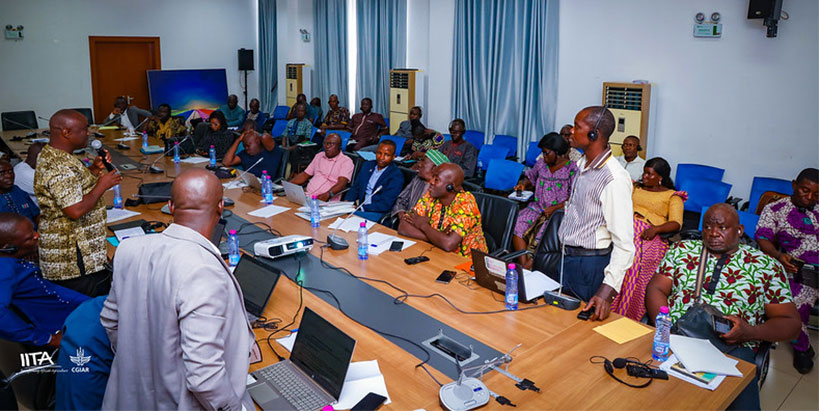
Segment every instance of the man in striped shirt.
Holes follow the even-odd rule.
[[[584,150],[584,155],[577,162],[580,172],[575,181],[572,193],[565,207],[565,216],[559,230],[559,238],[565,249],[563,286],[569,291],[587,302],[584,310],[594,309],[591,319],[603,320],[608,317],[614,297],[619,293],[625,273],[632,263],[634,251],[632,217],[632,185],[630,176],[612,155],[608,140],[614,129],[614,116],[605,107],[594,106],[583,109],[576,115],[570,138],[571,146]]]

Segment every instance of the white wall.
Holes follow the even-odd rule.
[[[646,79],[653,83],[655,115],[651,120],[648,157],[662,156],[672,164],[673,172],[678,163],[701,163],[726,168],[725,181],[733,185],[732,195],[748,198],[753,175],[792,179],[804,167],[818,167],[818,1],[786,0],[783,7],[790,15],[790,20],[780,22],[777,38],[767,38],[761,20],[746,20],[748,1],[676,0],[635,0],[615,2],[604,0],[571,0],[560,3],[559,84],[557,122],[570,124],[581,107],[601,103],[602,82]],[[694,14],[701,11],[708,16],[715,11],[722,15],[723,34],[721,39],[697,39],[692,36]]]
[[[408,13],[412,21],[408,19],[408,67],[417,67],[424,70],[426,88],[425,92],[426,100],[423,122],[426,126],[446,133],[449,122],[452,118],[451,111],[453,51],[453,22],[455,10],[455,0],[408,0]]]
[[[314,39],[313,2],[309,0],[277,0],[277,15],[278,75],[278,100],[280,105],[286,105],[286,94],[285,83],[286,79],[285,64],[302,63],[309,65],[313,76],[314,61]],[[302,42],[300,29],[306,29],[310,34],[310,42]],[[314,96],[310,93],[306,93],[309,101]]]
[[[40,116],[48,117],[60,108],[75,107],[93,107],[92,98],[88,36],[160,36],[162,69],[226,68],[229,93],[237,94],[242,102],[240,73],[237,69],[237,49],[242,48],[254,49],[255,65],[258,69],[257,22],[257,0],[240,0],[228,2],[217,0],[71,0],[38,0],[34,1],[0,0],[0,25],[24,25],[24,39],[19,41],[0,39],[0,83],[0,111],[10,111],[32,109]],[[248,89],[249,99],[258,95],[257,72],[253,70],[248,77]],[[40,119],[40,127],[47,125]]]

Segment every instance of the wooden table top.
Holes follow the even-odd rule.
[[[540,393],[519,391],[510,379],[496,372],[489,372],[483,379],[490,389],[508,398],[521,409],[589,408],[596,409],[688,408],[707,409],[725,408],[754,377],[755,365],[741,361],[738,366],[744,377],[727,377],[716,391],[711,392],[670,376],[668,381],[655,381],[646,389],[629,388],[610,378],[600,364],[589,363],[589,356],[600,355],[611,359],[630,356],[645,360],[651,358],[652,333],[620,345],[593,331],[601,322],[584,322],[576,319],[576,314],[551,307],[496,314],[469,315],[458,312],[440,298],[410,298],[405,303],[463,332],[501,352],[506,352],[518,345],[509,369],[514,375],[532,380],[541,389]],[[359,276],[387,281],[411,294],[440,293],[464,311],[490,311],[504,309],[503,297],[466,280],[466,273],[446,285],[434,280],[440,273],[466,261],[464,257],[445,252],[422,241],[401,252],[386,252],[363,261],[358,259],[354,248],[338,251],[324,249],[324,260],[330,264],[345,268]],[[357,340],[353,361],[378,359],[392,402],[385,409],[440,409],[437,384],[421,369],[414,366],[420,362],[416,357],[374,332],[346,317],[338,309],[306,290],[302,290],[304,305],[309,307]],[[225,190],[225,195],[235,201],[235,206],[226,208],[245,220],[269,224],[284,235],[303,234],[322,240],[330,233],[328,226],[334,219],[324,221],[319,229],[312,230],[309,222],[293,215],[298,206],[279,196],[273,203],[291,210],[267,219],[249,216],[249,212],[262,207],[260,194],[240,189]],[[281,319],[283,327],[291,321],[299,304],[299,287],[284,276],[277,285],[264,311],[265,317]],[[154,161],[172,177],[177,171],[170,157],[160,158],[160,154],[144,156],[139,151],[141,139],[124,142],[132,148],[120,152],[136,162],[148,165]],[[166,175],[127,171],[122,182],[123,198],[131,198],[141,182],[168,181]],[[278,361],[267,341],[270,332],[257,328],[255,332],[263,357],[262,362],[250,366],[251,372]],[[132,218],[170,222],[171,216],[160,213],[161,202],[129,208],[142,214]],[[431,260],[411,267],[403,263],[403,259],[423,253]],[[273,340],[289,335],[285,331],[276,333],[270,340],[272,347],[284,358],[288,351]],[[103,143],[114,148],[121,132],[105,130]],[[398,291],[382,283],[368,282],[391,297],[399,295]],[[431,367],[426,368],[445,385],[450,379]],[[377,224],[371,231],[397,235],[395,231]],[[338,232],[352,244],[356,243],[356,233]],[[615,371],[623,379],[635,381],[622,370]],[[301,313],[288,329],[298,328]],[[180,164],[178,170],[203,165]],[[499,404],[491,400],[487,407],[502,408]],[[320,250],[318,246],[310,252],[318,257]],[[614,313],[606,322],[621,318]],[[5,140],[13,132],[3,132]],[[110,191],[105,200],[111,205]],[[109,245],[109,256],[116,250]],[[149,143],[163,145],[152,138]]]

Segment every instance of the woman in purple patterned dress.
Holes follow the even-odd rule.
[[[549,218],[556,210],[562,209],[571,192],[572,183],[578,172],[577,165],[567,158],[569,144],[557,133],[552,132],[544,136],[540,141],[538,145],[543,154],[532,169],[525,171],[524,177],[515,188],[517,190],[534,189],[533,201],[529,202],[527,207],[520,211],[514,229],[513,245],[516,250],[529,249],[534,250],[540,241]],[[526,254],[519,259],[520,264],[525,268],[531,269],[532,263],[532,258]]]

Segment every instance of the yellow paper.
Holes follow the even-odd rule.
[[[115,130],[119,127],[115,125],[111,125],[113,126],[103,126],[99,127],[99,130]]]
[[[649,333],[653,331],[651,328],[627,318],[621,318],[610,323],[593,328],[593,330],[619,344],[622,344]]]

